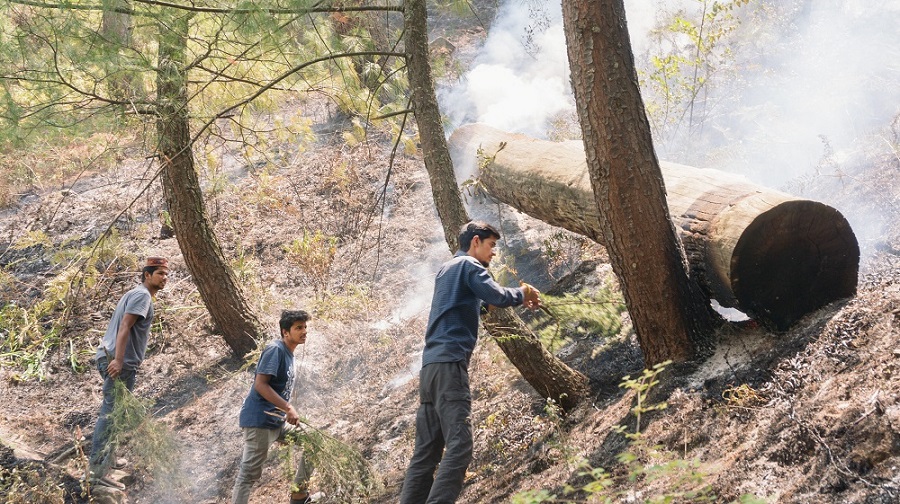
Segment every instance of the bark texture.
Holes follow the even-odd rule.
[[[673,163],[659,162],[667,190],[667,205],[686,250],[692,276],[698,280],[706,293],[724,306],[738,308],[770,326],[781,330],[811,311],[831,302],[854,294],[858,277],[859,247],[849,223],[837,210],[818,202],[806,200],[753,184],[744,178],[716,170],[701,169]],[[496,199],[545,222],[576,232],[603,244],[599,213],[590,183],[583,142],[578,141],[552,142],[504,132],[478,123],[458,128],[450,138],[451,153],[457,161],[473,159],[480,147],[491,160],[483,166],[477,177],[487,192]]]
[[[233,352],[242,357],[254,349],[264,336],[259,320],[246,303],[242,290],[224,256],[206,214],[200,186],[194,166],[189,128],[186,75],[184,70],[188,23],[188,16],[169,17],[160,22],[159,56],[157,80],[158,108],[157,128],[159,157],[163,167],[162,178],[165,198],[181,252],[202,298],[216,326]]]
[[[407,56],[407,64],[413,109],[419,133],[420,142],[432,189],[432,193],[448,246],[453,253],[458,249],[457,238],[460,226],[468,222],[469,218],[462,202],[458,188],[439,110],[429,60],[429,48],[427,34],[427,14],[425,0],[411,0],[404,3],[405,35],[404,39]]]
[[[434,201],[444,230],[445,239],[452,254],[458,249],[458,231],[469,219],[460,195],[438,108],[428,56],[427,23],[425,0],[410,0],[405,3],[405,41],[410,85],[412,89],[412,101],[426,166],[431,183]],[[536,334],[528,329],[512,308],[492,309],[484,320],[486,329],[495,338],[500,348],[531,386],[544,397],[554,399],[565,409],[569,409],[586,397],[589,391],[587,377],[568,366],[542,346]]]
[[[571,411],[589,393],[589,385],[587,377],[564,364],[544,347],[538,338],[525,324],[515,311],[509,308],[500,309],[494,308],[483,319],[486,330],[493,336],[504,353],[515,366],[524,378],[542,397],[552,399],[566,411]]]
[[[664,185],[653,147],[650,131],[640,94],[625,18],[623,0],[565,0],[563,4],[563,19],[577,109],[582,130],[589,175],[599,211],[601,235],[609,253],[613,269],[619,278],[627,305],[647,366],[667,360],[684,361],[699,356],[708,345],[713,319],[701,290],[689,277],[685,258],[666,206]]]

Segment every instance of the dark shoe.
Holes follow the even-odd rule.
[[[298,499],[292,497],[289,504],[308,504],[313,503],[317,501],[324,495],[320,492],[315,492],[317,493],[311,494],[307,493],[306,496]]]

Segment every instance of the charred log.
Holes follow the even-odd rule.
[[[833,207],[752,184],[744,178],[719,171],[661,162],[670,214],[679,230],[691,272],[709,296],[724,306],[736,308],[776,329],[785,329],[804,315],[833,301],[855,295],[858,277],[859,245],[847,220]],[[490,196],[540,220],[586,236],[602,244],[598,210],[590,183],[582,141],[552,142],[504,132],[484,125],[472,124],[457,129],[450,138],[451,151],[458,162],[475,157],[480,148],[483,158],[478,179]]]

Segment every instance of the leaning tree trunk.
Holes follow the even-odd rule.
[[[631,319],[647,364],[651,365],[667,360],[684,361],[699,356],[708,345],[713,318],[705,298],[698,285],[689,278],[685,258],[666,206],[665,191],[639,89],[626,23],[623,0],[564,0],[563,19],[578,115],[582,130],[590,177],[601,218],[601,230],[613,269],[619,279]]]
[[[463,205],[458,188],[439,110],[429,60],[429,48],[427,36],[427,14],[425,0],[411,0],[405,3],[405,42],[407,57],[407,66],[413,106],[426,168],[429,175],[433,197],[448,246],[453,253],[458,249],[457,238],[460,226],[468,222],[469,218]]]
[[[783,330],[808,313],[833,301],[851,296],[856,292],[860,248],[849,223],[837,210],[822,203],[803,199],[753,184],[742,177],[719,171],[661,162],[660,167],[667,189],[666,198],[669,210],[684,243],[692,276],[698,280],[706,293],[724,306],[737,308],[770,327]],[[448,142],[455,162],[472,162],[480,150],[488,158],[479,163],[478,181],[490,196],[544,222],[581,234],[603,244],[599,213],[589,178],[583,141],[553,142],[505,132],[480,124],[469,124],[456,129]]]
[[[408,0],[405,4],[405,39],[409,79],[412,90],[412,101],[426,166],[432,186],[433,196],[444,231],[445,239],[452,254],[458,249],[458,229],[469,220],[461,199],[438,108],[428,56],[427,23],[425,0]],[[492,309],[485,319],[486,329],[493,335],[501,349],[526,380],[543,397],[553,399],[568,411],[588,395],[588,377],[572,369],[544,348],[537,337],[510,308]]]
[[[186,77],[184,69],[189,16],[180,14],[163,20],[159,25],[159,65],[157,77],[158,109],[157,129],[164,194],[176,234],[177,241],[200,294],[215,324],[234,353],[242,357],[256,348],[256,339],[263,340],[264,334],[258,319],[249,307],[230,267],[225,259],[206,215],[200,185],[194,168],[189,127]]]

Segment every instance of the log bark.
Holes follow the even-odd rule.
[[[753,184],[741,177],[715,170],[697,168],[660,161],[666,189],[669,212],[682,238],[691,270],[709,296],[724,306],[737,308],[773,328],[783,330],[808,313],[833,301],[855,295],[858,278],[859,246],[850,225],[839,211],[822,203],[804,199]],[[458,128],[450,138],[450,148],[457,162],[474,157],[479,148],[490,161],[484,165],[478,177],[483,186],[492,197],[538,219],[583,235],[603,244],[598,210],[593,198],[582,141],[556,143],[504,132],[477,123]]]

